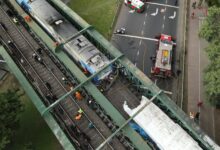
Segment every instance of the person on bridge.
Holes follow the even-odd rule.
[[[82,114],[81,113],[77,113],[76,117],[75,115],[75,120],[80,120],[82,118]]]
[[[68,80],[64,77],[62,77],[62,80],[66,86],[68,84]]]
[[[89,130],[90,129],[93,129],[94,127],[94,125],[91,121],[88,125]]]
[[[35,52],[34,54],[33,52],[32,57],[33,59],[34,57],[35,61],[38,61],[38,58]]]
[[[78,113],[82,114],[83,112],[84,111],[80,108],[78,111]]]
[[[82,96],[80,92],[78,90],[76,93],[75,91],[75,96],[77,100],[82,100],[83,97]]]
[[[83,110],[80,108],[77,113],[75,117],[75,120],[80,120],[82,118]]]

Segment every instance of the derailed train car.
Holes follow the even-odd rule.
[[[79,31],[66,19],[54,8],[45,0],[16,0],[18,4],[34,18],[35,18],[42,27],[59,43],[64,43],[69,39],[75,34]],[[64,48],[68,55],[81,65],[83,69],[87,71],[92,74],[94,74],[98,71],[102,69],[103,69],[104,66],[109,64],[109,59],[102,53],[86,38],[82,35],[80,35],[67,42],[64,46]],[[111,73],[112,71],[112,66],[110,65],[95,77],[94,80],[97,81],[101,80],[108,77]]]

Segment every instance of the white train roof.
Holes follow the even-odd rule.
[[[155,104],[151,103],[146,107],[145,107],[143,111],[138,114],[133,120],[146,132],[157,145],[161,150],[202,150],[202,149],[195,140],[184,131],[179,125],[174,122],[161,110],[155,105]],[[150,101],[146,97],[142,96],[141,104],[137,107],[133,109],[130,109],[126,103],[125,103],[123,107],[125,111],[130,116],[131,116],[136,112],[145,104]]]

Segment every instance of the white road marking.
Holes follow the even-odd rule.
[[[134,65],[137,66],[137,65],[136,61]]]
[[[152,16],[156,16],[158,13],[158,8],[156,8],[156,12],[151,14]]]
[[[144,22],[144,26],[146,24],[145,20]]]
[[[150,38],[138,36],[131,35],[123,34],[114,34],[119,36],[126,37],[133,38],[146,40],[153,41],[158,41],[158,39]]]
[[[148,9],[150,5],[147,5],[147,9]]]
[[[164,6],[174,8],[180,8],[178,6],[174,6],[170,5],[157,3],[150,2],[146,2],[144,3],[155,5]]]
[[[166,18],[164,15],[163,19],[165,20]]]
[[[154,81],[155,85],[157,85],[157,83],[158,79],[155,79],[155,83]]]
[[[163,23],[162,28],[163,29],[164,29],[165,25]]]
[[[140,40],[139,45],[140,46],[142,44],[142,40]]]
[[[216,139],[216,135],[215,132],[216,134],[215,127],[215,117],[214,116],[215,112],[213,111],[215,111],[213,107],[212,109],[212,120],[213,134],[214,141]]]
[[[169,19],[174,19],[176,16],[176,12],[175,10],[173,16],[169,16]]]
[[[138,49],[137,56],[139,56],[139,51]]]
[[[141,32],[141,35],[145,34],[144,33],[143,29]]]
[[[200,57],[201,53],[201,42],[199,38],[199,53],[198,51],[199,59],[199,63],[198,61],[199,65],[199,70],[198,75],[199,73],[198,79],[199,77],[199,83],[198,87],[199,91],[199,96],[198,101],[202,100],[201,99],[201,95],[200,97],[201,91],[200,93],[201,87],[200,89],[201,83],[200,85],[201,80],[200,82],[201,78],[201,73],[200,75],[201,71],[200,73],[201,69],[200,71],[201,63],[201,55]],[[199,20],[199,30],[201,26],[201,23]],[[201,111],[199,106],[199,113]]]
[[[145,15],[145,19],[147,16],[147,12]]]
[[[166,4],[169,2],[166,0]]]

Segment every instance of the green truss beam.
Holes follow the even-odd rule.
[[[112,134],[102,143],[95,149],[97,150],[101,150],[103,146],[109,142],[115,135],[127,125],[130,121],[134,119],[134,117],[136,117],[139,113],[143,111],[143,109],[147,107],[160,93],[161,95],[162,90],[161,90],[156,94],[145,104],[135,113],[127,120]]]
[[[92,75],[83,82],[82,82],[73,89],[62,96],[57,100],[45,109],[42,114],[44,115],[53,108],[57,105],[63,100],[67,97],[74,92],[75,92],[80,88],[86,84],[87,82],[91,80],[101,72],[109,66],[115,62],[124,55],[121,55],[111,61],[108,65],[105,66],[94,74]]]

